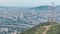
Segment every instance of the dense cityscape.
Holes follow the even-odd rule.
[[[6,7],[0,6],[0,33],[3,34],[20,34],[20,32],[23,32],[35,26],[36,25],[41,24],[39,23],[44,22],[49,21],[47,20],[52,18],[50,17],[51,15],[50,16],[51,10],[50,8],[52,7],[48,6],[42,6],[30,8],[25,8],[11,7]],[[60,15],[59,10],[60,12],[59,8],[60,6],[56,6],[55,8],[55,12],[56,16],[55,14],[56,18],[56,21],[60,22],[59,19],[60,21],[59,17],[60,17],[59,13]]]

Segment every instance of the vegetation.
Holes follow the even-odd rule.
[[[46,33],[49,34],[60,34],[60,24],[58,25],[52,26],[48,32]]]
[[[44,26],[46,26],[50,24],[51,23],[45,22],[43,23],[42,23],[26,31],[21,33],[22,34],[42,34],[42,32],[44,32],[46,30],[45,27],[41,27]]]
[[[40,24],[38,25],[37,25],[34,27],[26,31],[21,33],[22,34],[43,34],[43,33],[46,29],[47,28],[41,26],[46,26],[51,25],[49,22],[45,22]],[[52,23],[53,27],[52,25],[46,33],[47,34],[60,34],[60,25],[55,25],[58,23],[55,23],[57,22]]]

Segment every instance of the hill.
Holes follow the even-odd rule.
[[[22,34],[47,34],[52,33],[51,29],[52,31],[53,29],[50,28],[54,27],[55,29],[54,25],[55,27],[56,25],[56,29],[59,25],[57,27],[57,23],[55,23],[51,25],[50,23],[46,22],[47,23],[43,23],[36,26],[26,31],[21,33]],[[56,30],[53,31],[54,32]],[[58,29],[57,28],[57,30],[58,30]]]
[[[57,25],[56,25],[52,27],[51,27],[49,31],[47,31],[47,34],[60,34],[60,24],[59,24]]]

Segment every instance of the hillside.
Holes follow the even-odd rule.
[[[50,33],[53,34],[52,32],[54,32],[55,31],[55,29],[59,31],[58,29],[59,29],[59,26],[60,24],[58,25],[57,23],[55,23],[51,25],[50,23],[42,23],[43,24],[38,25],[24,32],[21,33],[21,34],[50,34]],[[54,30],[53,28],[55,28]],[[58,31],[57,33],[59,33]],[[52,27],[54,27],[52,28]],[[58,26],[57,26],[58,25]],[[56,27],[55,27],[56,26]],[[58,27],[58,28],[57,28]],[[55,34],[55,33],[54,34]]]
[[[47,31],[47,34],[60,34],[60,24],[59,24],[57,25],[56,25],[52,27],[51,27],[49,31]]]
[[[40,23],[41,20],[41,22],[45,22],[49,19],[47,18],[52,18],[50,17],[51,11],[51,6],[46,6],[48,5],[44,6],[38,6],[30,8],[26,8],[18,7],[10,7],[0,6],[0,16],[7,17],[7,18],[13,16],[17,16],[21,19],[26,21],[26,22],[31,24],[36,25]],[[59,6],[55,6],[56,11],[55,9],[55,15],[56,21],[59,21],[60,23],[60,4]]]
[[[32,7],[32,8],[20,8],[20,7],[3,7],[3,6],[0,6],[0,25],[2,26],[0,28],[2,27],[5,28],[6,27],[7,29],[9,29],[9,32],[11,30],[15,31],[15,30],[17,30],[17,32],[24,32],[26,29],[28,32],[27,34],[29,34],[30,33],[31,34],[30,31],[32,32],[33,29],[33,32],[35,32],[37,28],[37,32],[39,30],[39,33],[43,32],[44,31],[44,33],[46,33],[46,31],[49,29],[49,26],[47,26],[47,28],[46,27],[42,27],[42,26],[46,26],[46,24],[49,25],[48,23],[43,23],[42,25],[41,22],[45,22],[49,20],[49,17],[51,19],[51,16],[50,15],[51,15],[51,6],[37,6],[37,7]],[[60,22],[60,6],[55,6],[55,8],[56,10],[55,10],[55,18],[56,18],[56,21]],[[47,30],[45,30],[45,28],[47,29]],[[35,33],[32,33],[32,34],[35,34]],[[28,31],[27,29],[29,29]],[[41,31],[42,29],[43,31]],[[7,26],[7,25],[9,25]],[[32,28],[32,27],[34,27]],[[39,25],[38,25],[39,24]],[[37,25],[37,26],[36,26]],[[34,26],[35,26],[35,27]],[[30,28],[31,28],[31,29]],[[44,29],[44,30],[43,29]],[[40,32],[41,31],[41,32]]]

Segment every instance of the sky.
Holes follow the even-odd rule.
[[[0,0],[0,6],[10,6],[23,7],[31,7],[44,5],[51,5],[51,2],[54,2],[55,5],[60,5],[60,0]]]

